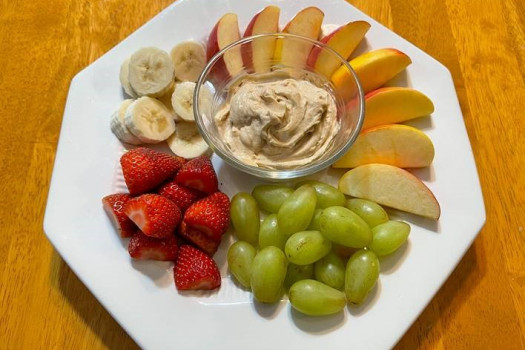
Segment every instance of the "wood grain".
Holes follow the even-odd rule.
[[[1,108],[0,139],[0,225],[2,232],[0,246],[0,349],[133,349],[138,347],[102,307],[56,253],[44,236],[42,224],[47,194],[68,86],[72,77],[168,5],[171,0],[129,1],[45,0],[27,1],[0,1],[0,104]],[[352,4],[418,46],[447,66],[452,73],[476,160],[485,199],[487,222],[481,233],[445,284],[407,333],[400,340],[396,349],[525,349],[525,150],[525,3],[520,0],[469,1],[465,0],[376,0],[351,0]]]

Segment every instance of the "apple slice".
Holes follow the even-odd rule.
[[[235,13],[227,13],[221,17],[212,30],[207,43],[207,59],[208,61],[220,50],[232,43],[240,39],[240,35],[237,16]],[[243,62],[240,46],[226,52],[222,59],[217,64],[218,69],[223,68],[219,65],[224,65],[223,69],[230,75],[233,76],[242,70]]]
[[[348,59],[351,54],[364,37],[370,27],[369,23],[365,21],[357,21],[353,22],[350,22],[338,28],[324,38],[320,41],[333,49],[343,57],[343,58]],[[329,53],[323,50],[319,47],[314,47],[311,51],[308,58],[308,66],[314,67],[316,71],[321,73],[328,77],[329,77],[341,66],[340,62]]]
[[[333,168],[354,168],[361,165],[375,163],[388,164],[403,168],[412,168],[429,166],[434,158],[434,147],[432,142],[428,136],[423,132],[413,127],[404,125],[393,124],[375,127],[362,132],[346,154],[333,164]]]
[[[419,117],[428,115],[434,112],[434,106],[431,100],[424,94],[414,89],[402,87],[385,87],[369,92],[365,97],[365,118],[363,127],[364,129],[380,125],[398,123]]]
[[[324,14],[318,7],[307,7],[296,14],[296,15],[285,27],[281,32],[303,36],[314,40],[318,39],[321,32],[321,26],[324,18]],[[292,40],[277,40],[274,56],[275,60],[287,65],[301,65],[306,64],[307,59],[312,47],[312,45],[308,43],[299,42]]]
[[[405,54],[397,49],[389,48],[385,48],[368,52],[355,58],[349,62],[356,73],[361,83],[365,94],[381,86],[398,74],[411,63],[411,59]],[[355,94],[355,87],[350,74],[345,66],[341,66],[332,76],[331,79],[335,86],[345,95],[350,96]]]
[[[369,164],[357,167],[345,173],[341,178],[339,182],[339,190],[345,194],[355,197],[367,199],[383,205],[425,217],[437,220],[440,216],[440,207],[435,197],[428,187],[416,177],[405,170],[391,165],[381,164]]]
[[[248,67],[253,67],[256,72],[263,72],[268,71],[271,66],[274,54],[276,42],[275,38],[257,38],[250,45],[244,45],[241,50],[244,64]],[[253,17],[246,29],[243,37],[246,37],[259,34],[272,33],[277,33],[279,30],[278,26],[279,22],[280,8],[276,6],[267,6]]]

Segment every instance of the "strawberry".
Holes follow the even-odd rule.
[[[124,208],[124,212],[140,229],[144,234],[151,237],[160,238],[168,237],[173,234],[181,219],[181,214],[180,210],[175,203],[164,197],[157,194],[144,194],[140,196],[129,200]]]
[[[218,180],[210,159],[205,156],[201,156],[190,160],[181,167],[175,178],[176,182],[184,186],[198,190],[209,194],[218,191]]]
[[[160,239],[149,237],[139,231],[129,240],[128,251],[131,257],[135,259],[144,260],[174,261],[176,260],[178,247],[177,242],[177,238],[173,235],[170,236],[164,239]]]
[[[230,219],[229,212],[229,199],[223,192],[217,192],[192,204],[186,211],[184,215],[183,222],[188,226],[202,232],[207,236],[213,240],[219,241],[228,228]]]
[[[220,243],[220,241],[217,241],[210,238],[205,234],[198,230],[187,226],[183,221],[179,228],[178,232],[180,236],[193,244],[199,248],[210,256],[213,256],[217,250]]]
[[[189,245],[182,245],[179,250],[177,259],[174,268],[174,276],[176,288],[179,290],[210,290],[220,287],[221,283],[221,278],[219,268],[213,259],[201,251]]]
[[[106,196],[102,199],[103,207],[106,212],[112,221],[119,233],[120,237],[124,238],[131,237],[137,230],[137,226],[129,218],[123,211],[125,205],[132,197],[128,194],[121,193],[117,193]]]
[[[185,162],[184,158],[170,155],[147,148],[139,147],[125,153],[120,160],[125,181],[130,194],[139,194],[144,193],[153,189],[170,177],[174,176]]]
[[[174,181],[172,181],[162,185],[158,191],[159,194],[173,201],[181,210],[183,212],[193,203],[204,196],[205,194],[201,192],[194,189],[183,186],[178,184]]]
[[[222,210],[229,212],[230,210],[230,201],[227,195],[222,192],[217,192],[212,194],[207,197],[208,199],[216,202]]]

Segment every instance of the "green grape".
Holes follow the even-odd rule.
[[[314,264],[314,269],[315,279],[333,288],[337,289],[341,289],[344,287],[345,275],[345,263],[338,255],[333,252],[329,252],[328,254]]]
[[[320,227],[319,223],[322,210],[322,209],[317,208],[319,209],[315,209],[314,214],[310,223],[307,229],[309,230],[313,230],[320,231]]]
[[[333,314],[343,310],[346,304],[345,294],[340,291],[315,280],[310,279],[306,279],[297,282],[291,286],[288,293],[290,302],[293,308],[305,314],[313,316],[320,316]]]
[[[256,201],[250,194],[243,192],[238,192],[232,199],[230,208],[231,220],[237,236],[241,240],[246,241],[253,245],[257,245],[260,223],[260,218],[259,209]]]
[[[307,279],[312,279],[314,276],[314,265],[312,264],[302,265],[298,265],[291,263],[288,264],[287,272],[284,284],[287,289],[296,282],[300,280]]]
[[[284,247],[287,239],[287,237],[281,234],[279,231],[277,220],[277,214],[271,214],[265,218],[260,226],[259,235],[259,247],[260,249],[264,248],[268,246],[274,246],[284,251]]]
[[[306,180],[299,183],[297,185],[301,185],[308,184],[314,187],[317,197],[317,208],[323,209],[332,206],[344,206],[346,202],[346,198],[344,194],[335,187],[325,183],[317,181],[310,180]]]
[[[257,253],[253,261],[252,266],[250,282],[253,294],[256,300],[263,303],[275,303],[279,300],[283,292],[283,285],[287,270],[287,260],[283,252],[279,249],[272,246],[268,246]]]
[[[410,225],[404,222],[398,221],[388,221],[388,222],[375,226],[372,230],[373,237],[372,241],[369,245],[368,248],[373,251],[376,255],[380,257],[388,255],[394,252],[405,242],[409,235],[410,231]]]
[[[295,190],[282,204],[277,214],[279,230],[284,235],[289,236],[295,233],[306,229],[308,226],[313,216],[316,205],[316,196],[314,188],[309,185],[304,185]]]
[[[303,265],[310,264],[315,262],[330,252],[332,243],[327,239],[318,231],[301,231],[292,235],[287,241],[285,245],[285,252],[286,256],[290,262],[299,265]]]
[[[335,206],[324,209],[320,218],[320,227],[323,235],[333,242],[349,247],[356,248],[361,248],[366,246],[371,242],[372,234],[368,225],[356,214],[347,208],[338,206]]]
[[[345,274],[345,292],[347,299],[351,304],[358,305],[363,302],[371,289],[373,288],[377,281],[379,276],[379,261],[376,255],[371,250],[359,250],[351,256],[347,263]]]
[[[346,207],[355,213],[363,219],[369,226],[371,228],[388,221],[389,217],[385,210],[378,204],[372,201],[356,198],[350,198],[346,203]]]
[[[247,288],[250,288],[250,279],[251,271],[253,260],[256,254],[256,249],[252,245],[247,242],[242,241],[238,241],[233,244],[230,247],[227,254],[227,258],[228,264],[230,271],[240,284]]]
[[[260,208],[265,211],[271,213],[277,213],[280,207],[285,200],[294,192],[292,188],[286,186],[280,185],[258,185],[253,188],[252,195],[258,203]]]

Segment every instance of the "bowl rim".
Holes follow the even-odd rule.
[[[197,79],[193,96],[193,110],[196,124],[200,134],[211,149],[223,160],[228,164],[241,171],[257,177],[268,180],[289,180],[313,174],[327,168],[343,156],[354,143],[361,131],[365,116],[365,98],[363,89],[360,81],[356,73],[347,60],[332,48],[320,41],[312,39],[303,36],[287,33],[266,33],[245,37],[231,43],[213,55],[206,65]],[[356,127],[344,146],[328,158],[314,165],[306,165],[300,168],[284,169],[270,169],[249,165],[234,157],[227,155],[218,148],[208,136],[201,117],[198,100],[200,89],[204,82],[204,79],[214,65],[223,55],[227,51],[233,47],[238,46],[252,41],[258,38],[264,38],[267,37],[284,38],[282,39],[290,38],[305,41],[329,51],[339,59],[342,63],[351,73],[358,90],[357,92],[359,104],[358,118]]]

